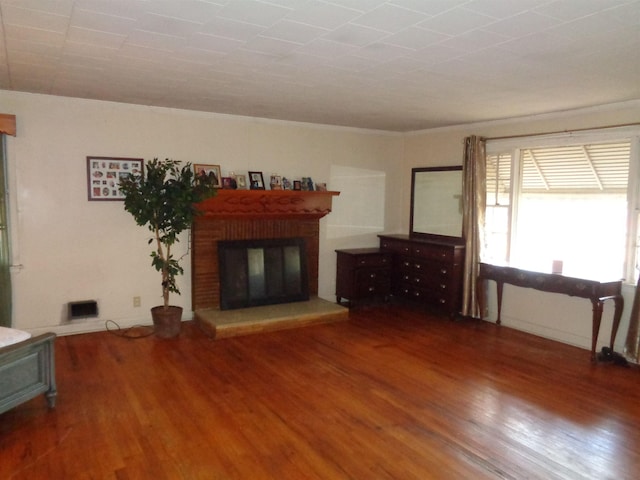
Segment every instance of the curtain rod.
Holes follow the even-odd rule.
[[[528,134],[517,135],[496,137],[488,137],[484,138],[488,141],[491,140],[501,140],[519,138],[539,136],[558,134],[567,133],[572,133],[586,131],[603,129],[618,128],[632,126],[640,126],[640,123],[629,123],[625,124],[621,124],[605,126],[597,127],[582,128],[570,130],[547,132]]]

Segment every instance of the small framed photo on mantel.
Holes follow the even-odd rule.
[[[143,176],[144,160],[140,158],[104,157],[87,156],[87,179],[88,201],[124,201],[124,196],[120,191],[119,185],[120,179],[125,176],[132,175]]]
[[[247,187],[246,180],[246,176],[242,174],[238,175],[236,175],[236,184],[238,189],[246,189]]]
[[[262,172],[249,171],[250,189],[253,190],[265,190],[264,180]]]

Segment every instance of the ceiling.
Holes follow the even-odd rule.
[[[560,111],[640,99],[640,0],[0,0],[0,89],[305,122],[392,131],[406,131]]]

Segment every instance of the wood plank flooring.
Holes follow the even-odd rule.
[[[640,470],[640,369],[609,364],[591,364],[587,351],[484,322],[469,320],[452,321],[410,308],[391,305],[352,309],[348,321],[218,340],[211,339],[193,322],[185,323],[181,337],[172,341],[149,337],[131,340],[106,332],[57,338],[58,407],[49,412],[42,397],[0,415],[0,479],[254,479],[636,479]]]

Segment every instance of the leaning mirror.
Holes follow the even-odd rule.
[[[443,236],[461,238],[462,234],[462,166],[449,167],[412,168],[410,231],[410,236]]]

